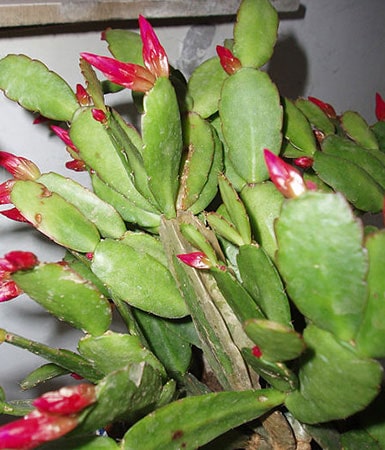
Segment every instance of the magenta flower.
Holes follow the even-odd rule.
[[[242,66],[240,60],[234,56],[232,52],[227,48],[223,46],[218,46],[216,47],[216,51],[220,59],[220,62],[224,70],[230,75],[231,75],[238,71]]]
[[[38,264],[38,260],[34,253],[22,251],[11,251],[2,258],[0,258],[0,302],[7,301],[12,299],[22,294],[22,290],[17,285],[11,278],[12,273],[21,270],[31,269]]]
[[[7,152],[0,151],[0,166],[6,169],[15,179],[22,180],[34,180],[40,177],[41,175],[39,168],[31,161],[23,157],[19,157]]]
[[[146,68],[136,64],[122,62],[110,57],[100,56],[89,53],[81,53],[81,57],[87,61],[90,64],[102,72],[110,81],[135,91],[148,92],[153,86],[155,82],[155,76]]]
[[[309,95],[308,100],[317,105],[328,117],[334,120],[337,116],[336,112],[334,108],[331,104],[323,102],[323,101],[315,97],[310,96]]]
[[[197,269],[209,269],[213,266],[212,265],[205,253],[201,252],[190,252],[192,253],[184,254],[180,254],[176,255],[178,259],[188,266],[193,267]]]
[[[78,385],[65,387],[62,388],[57,391],[48,392],[34,400],[33,404],[39,411],[47,413],[64,414],[73,414],[82,410],[96,401],[95,385],[87,383],[83,383]]]
[[[264,153],[265,161],[272,181],[280,192],[286,197],[291,198],[297,197],[305,192],[307,189],[306,185],[299,171],[285,162],[279,157],[265,148]]]
[[[141,14],[139,17],[139,23],[140,33],[143,45],[143,49],[142,51],[144,63],[146,67],[156,78],[169,76],[169,67],[167,55],[159,40],[150,24]]]
[[[376,117],[378,121],[385,121],[385,101],[379,93],[376,93],[375,100],[376,98],[376,102],[375,111]]]
[[[44,443],[59,438],[75,428],[79,422],[76,416],[66,416],[44,413],[34,410],[23,418],[17,420],[0,427],[0,449],[6,449],[31,450]]]

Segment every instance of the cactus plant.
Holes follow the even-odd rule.
[[[337,114],[331,105],[315,98],[284,99],[262,66],[272,57],[279,19],[269,0],[242,0],[232,39],[217,47],[218,55],[197,67],[188,81],[170,63],[149,21],[139,16],[140,33],[110,29],[103,33],[113,57],[82,53],[80,67],[86,83],[73,90],[61,77],[25,55],[9,55],[0,60],[0,90],[24,108],[45,117],[53,132],[62,139],[72,159],[66,167],[89,172],[92,189],[56,173],[42,173],[31,160],[0,151],[0,164],[14,177],[0,185],[0,205],[13,205],[0,213],[40,232],[67,250],[62,261],[46,262],[27,251],[12,251],[0,258],[0,302],[26,294],[50,314],[83,332],[76,350],[58,349],[13,333],[11,323],[0,331],[0,341],[42,356],[48,362],[24,377],[22,387],[27,390],[49,379],[73,374],[84,381],[21,403],[0,396],[1,413],[23,417],[0,428],[0,448],[15,449],[52,448],[129,450],[174,449],[302,449],[385,448],[385,419],[381,402],[382,367],[380,361],[385,355],[383,313],[385,309],[385,241],[382,227],[366,226],[362,215],[382,212],[385,187],[385,101],[376,94],[377,123],[370,126],[355,110]],[[140,132],[104,101],[106,93],[132,89],[141,122]],[[113,309],[120,317],[126,331],[116,332],[111,327]]]

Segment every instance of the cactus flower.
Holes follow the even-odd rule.
[[[323,101],[315,97],[310,96],[309,95],[308,100],[317,105],[328,117],[334,120],[337,116],[336,112],[334,108],[331,104],[323,102]]]
[[[87,383],[84,383],[73,386],[66,386],[56,391],[48,392],[39,397],[33,401],[33,405],[41,412],[59,414],[73,414],[82,410],[96,401],[95,385]]]
[[[180,254],[176,255],[178,259],[188,266],[193,267],[197,269],[209,269],[213,266],[212,265],[205,253],[201,252],[193,252],[185,254]]]
[[[378,121],[385,121],[385,101],[379,93],[376,93],[375,99],[376,101],[375,111],[376,117]]]
[[[264,153],[265,161],[272,181],[280,192],[286,197],[291,198],[297,197],[304,193],[307,189],[306,185],[299,171],[284,161],[279,157],[265,148]]]
[[[142,51],[144,63],[146,67],[156,78],[161,77],[169,77],[169,67],[167,55],[159,40],[150,24],[141,14],[139,17],[139,23],[140,33],[143,45],[143,51]]]
[[[30,450],[35,448],[43,443],[59,438],[75,428],[79,422],[76,416],[66,416],[44,413],[34,410],[23,418],[17,420],[0,427],[0,449],[9,449]]]
[[[32,268],[38,264],[38,260],[34,253],[22,251],[13,251],[8,253],[2,258],[0,258],[0,302],[7,301],[12,299],[22,294],[22,290],[17,285],[11,278],[11,274],[19,270],[24,270]]]
[[[80,56],[90,64],[99,70],[111,81],[122,86],[135,91],[146,92],[152,88],[155,82],[155,76],[146,68],[136,64],[122,62],[110,57],[100,56],[94,54],[82,52]]]
[[[39,168],[31,161],[23,157],[19,157],[8,152],[0,151],[0,166],[6,169],[15,179],[22,180],[35,180],[41,176]]]
[[[231,75],[238,71],[242,66],[240,60],[234,56],[232,52],[227,48],[223,46],[218,46],[216,47],[216,51],[220,59],[220,62],[224,70],[230,75]]]

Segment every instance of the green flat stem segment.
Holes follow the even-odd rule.
[[[138,422],[125,434],[122,445],[122,450],[136,450],[141,447],[147,450],[176,450],[181,449],[192,450],[201,446],[229,430],[256,418],[269,411],[283,402],[285,398],[285,394],[272,389],[254,390],[239,392],[222,392],[184,398],[162,408]],[[155,441],[153,436],[158,436]]]

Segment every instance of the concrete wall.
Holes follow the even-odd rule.
[[[378,91],[385,95],[385,54],[383,46],[385,42],[385,5],[383,0],[303,0],[299,13],[282,17],[276,52],[268,69],[284,95],[291,97],[314,95],[334,104],[337,110],[355,109],[361,112],[369,122],[374,122],[374,94]],[[51,69],[58,72],[73,86],[82,80],[77,68],[79,53],[83,51],[107,54],[106,45],[99,39],[100,31],[95,29],[79,30],[64,29],[64,31],[52,30],[51,34],[42,30],[10,32],[0,30],[0,58],[9,53],[23,53],[43,61]],[[63,166],[68,158],[60,141],[48,133],[46,129],[32,125],[32,116],[0,95],[0,149],[28,157],[36,162],[43,171],[53,170],[72,176]],[[160,23],[156,26],[159,36],[169,55],[170,60],[187,73],[198,62],[214,54],[216,44],[232,34],[232,24],[222,20],[215,24],[184,24],[176,25]],[[14,301],[0,305],[0,326],[15,332],[52,345],[74,347],[79,335],[46,315],[42,309],[24,296]],[[23,226],[0,217],[0,256],[11,249],[28,249],[35,252],[43,261],[53,261],[59,259],[62,253],[60,249],[50,244],[37,233],[32,233]],[[0,348],[0,384],[10,393],[8,398],[27,397],[32,394],[20,394],[17,384],[28,372],[43,361],[25,352],[3,344]],[[128,98],[128,94],[116,97],[115,102],[122,103]],[[0,169],[0,183],[9,176]],[[86,180],[81,173],[75,177],[80,180]]]

